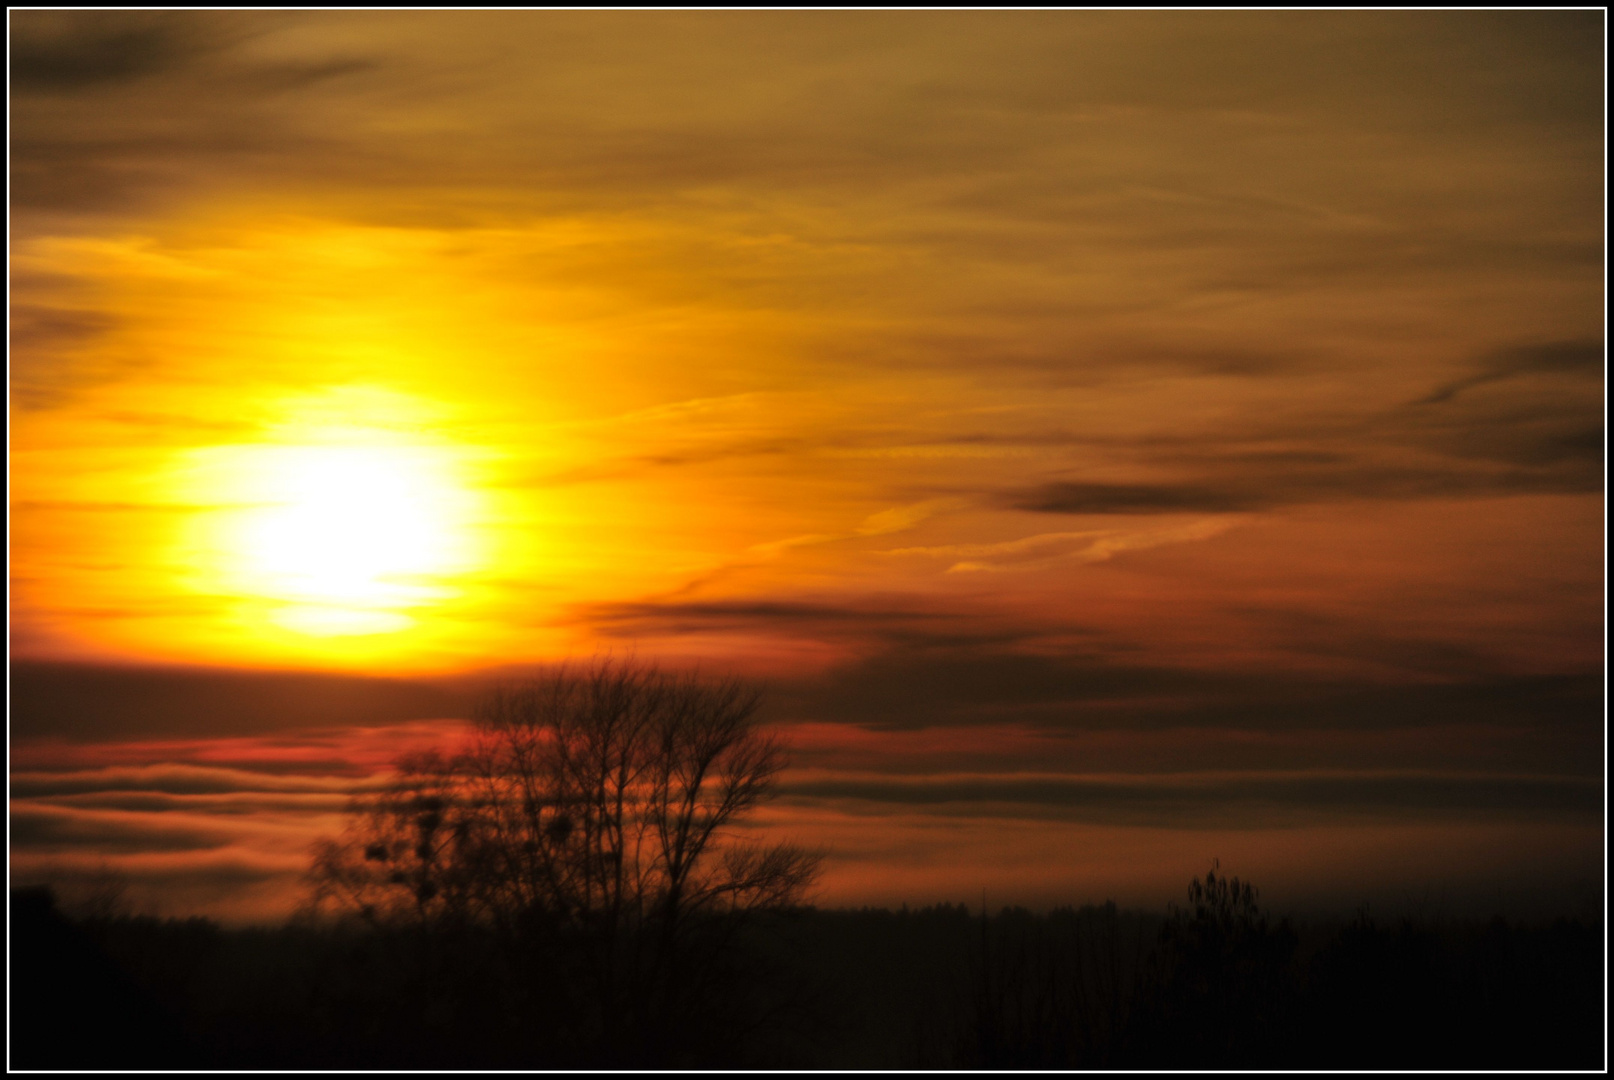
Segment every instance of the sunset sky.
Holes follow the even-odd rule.
[[[291,910],[310,845],[401,750],[454,738],[482,686],[528,667],[609,654],[745,674],[767,685],[767,714],[795,747],[792,769],[757,825],[830,849],[819,903],[1167,901],[1218,858],[1283,904],[1602,905],[1605,786],[1604,11],[1544,12],[10,12],[10,862],[14,882],[119,870],[149,911],[271,919]]]

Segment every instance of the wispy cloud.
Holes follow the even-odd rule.
[[[918,503],[882,510],[870,515],[857,527],[838,533],[812,534],[752,545],[747,551],[760,556],[772,556],[791,548],[904,532],[937,513],[962,506],[962,499],[933,499]]]
[[[1606,349],[1602,342],[1577,341],[1515,346],[1495,352],[1485,357],[1472,373],[1442,385],[1415,401],[1413,405],[1436,405],[1449,402],[1463,392],[1485,384],[1538,375],[1564,374],[1594,378],[1600,374],[1606,359]]]
[[[945,572],[1008,572],[1043,569],[1066,560],[1077,563],[1103,562],[1122,552],[1207,539],[1237,526],[1235,517],[1200,521],[1176,527],[1134,530],[1089,530],[1080,532],[1046,533],[1004,542],[893,549],[885,553],[894,556],[921,556],[952,560]]]

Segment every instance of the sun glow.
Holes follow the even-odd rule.
[[[190,495],[212,504],[197,520],[188,544],[196,591],[235,596],[257,612],[257,621],[297,634],[322,638],[396,633],[416,627],[418,615],[451,602],[463,592],[455,579],[475,571],[485,559],[476,535],[480,499],[466,474],[465,449],[424,438],[405,424],[323,423],[316,408],[314,421],[282,426],[274,441],[199,449],[192,454],[186,473]]]
[[[287,628],[318,634],[381,632],[405,628],[412,621],[400,611],[447,598],[453,591],[434,581],[466,563],[457,521],[458,492],[436,456],[420,447],[266,447],[245,464],[255,474],[248,482],[268,497],[264,506],[242,513],[233,537],[238,573],[258,595],[291,602],[274,620]]]

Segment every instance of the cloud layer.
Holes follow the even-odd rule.
[[[1186,879],[1222,842],[1273,869],[1303,857],[1302,832],[1359,867],[1377,851],[1414,876],[1418,844],[1450,844],[1445,873],[1483,876],[1525,851],[1551,852],[1559,879],[1588,862],[1602,756],[1605,460],[1603,16],[1597,12],[1101,12],[23,11],[12,15],[11,598],[14,869],[89,874],[102,856],[214,911],[237,881],[243,913],[283,903],[307,844],[398,752],[467,717],[489,678],[602,652],[743,672],[769,685],[768,715],[799,742],[777,827],[832,837],[846,854],[834,896],[886,896],[986,877],[999,846],[1029,896],[1060,843],[1094,845],[1046,874],[1116,883],[1128,849],[1142,850],[1136,880]],[[466,507],[463,564],[384,583],[419,599],[365,634],[308,633],[287,590],[243,574],[242,522],[262,509],[217,464],[263,449],[399,444],[449,463]]]

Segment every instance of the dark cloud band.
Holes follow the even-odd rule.
[[[1046,814],[1112,823],[1143,824],[1181,828],[1224,824],[1238,818],[1277,828],[1301,815],[1350,817],[1434,813],[1472,813],[1596,815],[1602,806],[1601,782],[1593,778],[1424,775],[1316,775],[1288,776],[1065,778],[1052,777],[922,778],[867,777],[795,780],[785,785],[783,793],[800,798],[858,800],[891,808],[913,807],[950,815],[1011,816]]]

